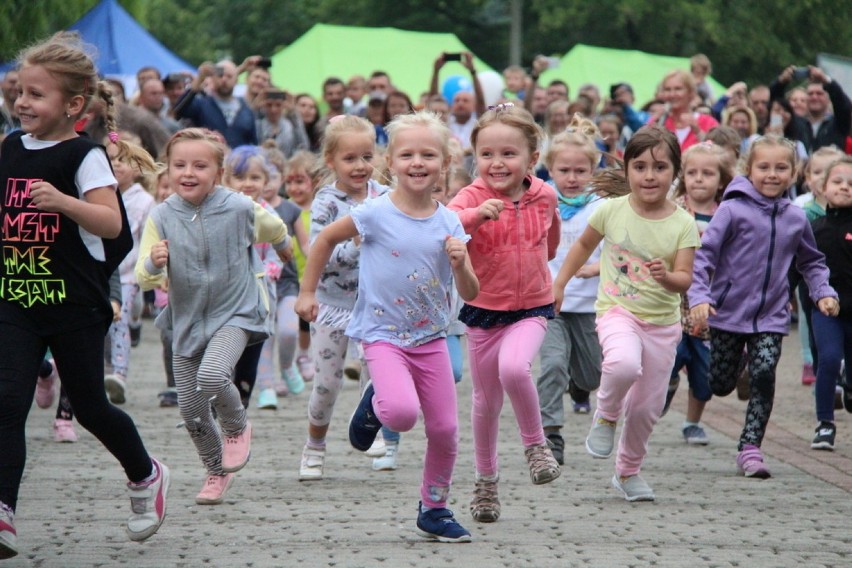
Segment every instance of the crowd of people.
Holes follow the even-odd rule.
[[[689,445],[710,443],[700,421],[713,397],[737,393],[748,402],[735,462],[739,474],[757,479],[771,476],[760,447],[770,418],[782,341],[796,317],[802,339],[802,385],[814,385],[817,425],[811,448],[832,451],[836,440],[835,409],[852,410],[852,389],[841,369],[852,353],[852,157],[852,103],[841,87],[819,67],[787,67],[766,85],[736,84],[715,94],[706,81],[712,66],[703,54],[661,78],[654,100],[637,104],[629,83],[578,86],[574,99],[565,81],[538,84],[547,58],[505,69],[503,98],[487,107],[471,53],[453,54],[471,74],[471,88],[444,98],[438,76],[450,54],[438,54],[423,94],[401,93],[386,72],[324,80],[321,100],[271,84],[268,59],[204,62],[193,75],[140,68],[137,93],[126,93],[120,80],[100,77],[77,37],[61,33],[23,51],[2,82],[0,173],[3,259],[0,322],[0,559],[19,554],[14,518],[26,456],[24,429],[31,404],[48,409],[60,394],[53,434],[57,442],[75,442],[74,418],[103,444],[125,469],[132,506],[126,530],[133,541],[156,534],[165,518],[170,469],[148,453],[131,419],[119,408],[133,392],[132,346],[139,341],[142,313],[154,314],[163,346],[164,384],[158,404],[177,408],[206,472],[195,503],[218,506],[251,455],[251,403],[260,411],[284,404],[306,404],[307,432],[297,479],[315,483],[326,476],[326,439],[344,376],[360,379],[361,397],[348,425],[351,445],[373,457],[373,470],[395,470],[401,433],[413,429],[422,415],[427,440],[416,522],[417,533],[440,542],[469,542],[471,534],[447,507],[458,449],[459,416],[455,391],[466,359],[471,380],[475,480],[468,512],[476,523],[497,522],[501,511],[497,426],[506,395],[512,405],[532,484],[549,484],[562,473],[566,392],[571,411],[592,418],[584,448],[595,459],[615,458],[612,486],[629,501],[654,501],[656,494],[640,474],[654,426],[666,413],[685,370],[689,387],[683,437]],[[295,396],[311,385],[307,402]],[[234,94],[242,76],[246,94]]]

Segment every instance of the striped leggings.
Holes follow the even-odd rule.
[[[211,403],[215,408],[220,426],[225,435],[237,435],[245,428],[247,418],[237,387],[231,382],[231,375],[248,342],[249,334],[246,330],[226,325],[214,334],[204,351],[189,357],[173,354],[173,366],[181,416],[202,461],[211,475],[224,475],[222,468],[222,438],[211,411]]]

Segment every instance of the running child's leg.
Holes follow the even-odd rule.
[[[738,450],[742,450],[744,445],[748,444],[760,447],[765,433],[774,403],[776,369],[780,360],[783,335],[776,333],[759,333],[748,336],[747,347],[749,360],[750,390],[751,394],[746,411],[746,421],[740,437]]]

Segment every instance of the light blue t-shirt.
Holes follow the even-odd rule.
[[[469,240],[456,213],[438,203],[434,214],[426,218],[413,218],[400,211],[392,202],[388,193],[354,208],[350,214],[362,238],[357,299],[346,335],[367,343],[383,341],[402,347],[414,347],[445,336],[450,319],[448,294],[452,278],[452,270],[445,248],[445,238],[450,235],[465,241]]]

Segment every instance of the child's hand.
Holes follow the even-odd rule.
[[[580,278],[584,279],[597,277],[600,273],[600,262],[594,262],[596,263],[586,264],[580,267],[573,277]]]
[[[298,296],[294,308],[297,314],[304,320],[310,322],[316,319],[318,311],[318,304],[314,292],[301,291]]]
[[[30,196],[32,200],[32,204],[39,210],[51,212],[61,212],[66,201],[69,197],[61,192],[48,182],[42,181],[31,183],[30,190]]]
[[[504,202],[499,199],[488,199],[479,206],[478,213],[481,218],[486,221],[489,220],[498,220],[500,213],[504,208]]]
[[[464,265],[467,254],[467,249],[466,244],[459,239],[449,236],[445,236],[445,250],[453,268],[458,268]]]
[[[564,289],[557,287],[559,286],[553,285],[554,305],[555,313],[559,314],[561,310],[561,306],[563,302],[564,296]]]
[[[151,249],[150,258],[153,265],[158,268],[162,268],[165,267],[168,261],[169,254],[168,249],[168,240],[162,240],[159,242],[154,244]]]
[[[110,301],[113,312],[113,322],[119,322],[121,315],[121,306],[119,302],[113,299]]]
[[[709,315],[716,315],[716,310],[708,303],[703,303],[697,305],[690,309],[690,316],[694,323],[693,333],[698,333],[706,328]]]
[[[668,274],[665,264],[661,258],[655,258],[645,264],[649,271],[651,275],[657,282],[662,283],[666,278]]]
[[[839,313],[839,304],[836,298],[832,297],[824,297],[818,301],[817,305],[821,313],[826,316],[832,317],[836,317]]]
[[[279,258],[282,262],[287,263],[293,258],[294,254],[292,242],[285,247],[285,248],[277,250],[276,252]]]

